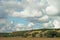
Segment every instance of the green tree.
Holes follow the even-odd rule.
[[[36,37],[36,34],[38,34],[38,32],[34,32],[33,34],[32,32],[32,37]]]
[[[47,31],[44,35],[44,36],[49,37],[56,37],[56,33],[58,32],[51,30]]]
[[[57,32],[56,37],[60,37],[60,32]]]

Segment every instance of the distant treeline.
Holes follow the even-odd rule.
[[[0,33],[0,37],[60,37],[60,29],[37,29],[39,30],[34,30],[24,31],[20,31],[9,33]]]

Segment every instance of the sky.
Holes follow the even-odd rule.
[[[29,30],[40,29],[47,28],[50,29],[48,28],[53,29],[51,28],[56,29],[60,28],[60,0],[0,0],[0,32],[7,32],[20,31],[24,31]]]

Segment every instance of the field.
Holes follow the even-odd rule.
[[[0,40],[60,40],[60,38],[26,38],[14,37],[0,37]]]

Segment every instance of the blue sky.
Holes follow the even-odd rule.
[[[14,23],[14,25],[21,23],[25,25],[28,25],[30,23],[24,18],[17,18],[9,16],[7,19],[10,21],[13,21]],[[35,29],[39,29],[41,25],[39,24],[41,23],[36,23],[34,27],[31,28]]]
[[[60,3],[59,0],[0,0],[0,32],[24,31],[23,30],[41,29],[41,28],[56,28],[57,29],[57,28],[60,28],[60,6],[59,7]],[[4,25],[3,24],[4,24]],[[2,25],[3,25],[3,26]]]
[[[19,23],[24,23],[26,26],[28,24],[28,20],[27,22],[25,18],[17,18],[9,16],[7,19],[10,21],[13,21],[15,25]]]

